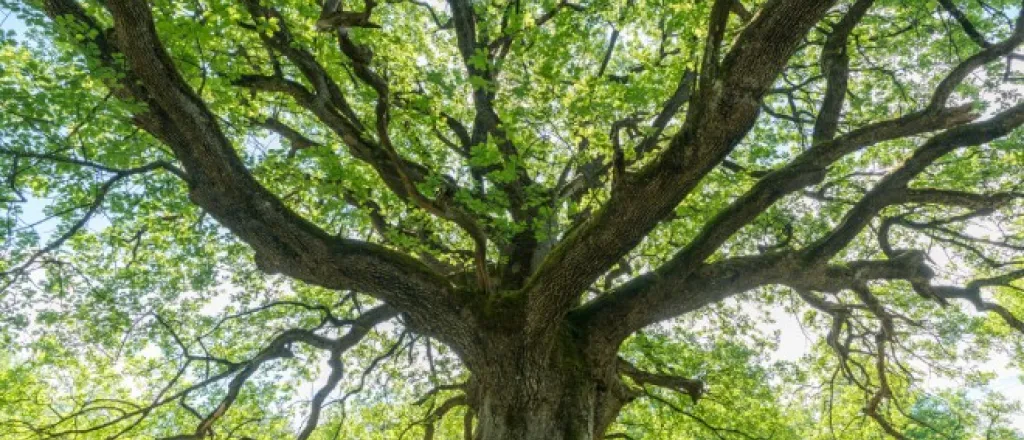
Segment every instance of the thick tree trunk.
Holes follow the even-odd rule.
[[[565,343],[540,355],[528,350],[511,350],[489,359],[488,363],[475,365],[470,390],[470,403],[478,417],[474,435],[475,440],[592,440],[601,439],[623,405],[631,399],[630,394],[616,374],[614,359],[596,359],[587,356],[576,344]]]

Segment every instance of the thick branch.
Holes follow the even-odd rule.
[[[651,373],[639,369],[624,359],[618,358],[618,369],[620,373],[630,378],[638,384],[643,385],[652,385],[673,390],[678,392],[682,392],[690,396],[691,400],[696,403],[704,393],[704,383],[700,380],[671,375]]]
[[[963,123],[972,118],[967,107],[947,110],[939,114],[918,113],[894,120],[873,124],[812,148],[786,166],[765,176],[755,186],[708,222],[697,237],[658,270],[653,279],[682,279],[697,267],[737,231],[752,221],[766,209],[786,195],[823,179],[827,166],[844,155],[884,140],[917,134]],[[657,289],[622,289],[583,307],[589,313],[604,314],[609,321],[599,320],[592,323],[595,329],[615,326],[614,322],[622,323],[622,313],[612,313],[611,309],[621,309],[627,315],[638,312],[635,307],[660,316],[651,320],[643,319],[628,325],[634,330],[665,317],[661,315],[674,307],[661,302],[685,300],[681,296],[663,295],[660,300],[651,297],[667,293]],[[597,309],[607,309],[607,312],[595,313]],[[683,306],[684,311],[693,310]]]
[[[990,119],[954,128],[933,137],[918,149],[902,166],[885,177],[846,214],[840,224],[827,235],[804,250],[807,261],[826,261],[845,247],[884,207],[900,201],[900,195],[910,181],[935,161],[946,154],[958,148],[983,144],[1006,135],[1024,123],[1024,102],[1002,112]]]
[[[991,45],[959,8],[954,4],[952,0],[938,0],[938,2],[958,23],[963,29],[970,39],[982,48],[987,48]]]
[[[922,111],[888,121],[871,124],[828,142],[817,144],[782,168],[766,175],[754,187],[711,220],[694,240],[657,271],[664,277],[670,274],[678,279],[684,279],[687,273],[694,270],[729,238],[784,196],[823,179],[828,166],[846,155],[879,142],[962,125],[974,119],[969,106],[945,109],[940,106],[948,97],[952,87],[959,83],[968,73],[984,64],[980,60],[994,59],[993,53],[1004,53],[1012,49],[1018,36],[1008,39],[959,64],[942,82],[932,99],[932,105]],[[1020,105],[988,121],[951,129],[928,142],[934,147],[922,148],[937,156],[928,156],[927,164],[957,146],[978,144],[1004,135],[1018,125]],[[622,302],[637,302],[652,313],[672,308],[646,297],[656,290],[640,289],[645,293],[634,292],[598,301],[586,309],[615,308],[633,310],[636,305]],[[914,174],[903,176],[903,184],[884,187],[890,189],[904,187],[909,178],[923,170],[919,163]],[[880,188],[877,197],[870,198],[870,203],[878,202],[875,198],[896,196]],[[609,318],[621,323],[621,314],[609,313]],[[597,329],[611,324],[602,320],[593,324]],[[859,227],[846,229],[847,233],[859,231],[866,223],[861,222]],[[884,203],[870,208],[871,215],[884,207]],[[643,325],[654,321],[639,320]],[[678,300],[665,296],[666,301]],[[897,202],[894,197],[887,203]],[[844,235],[847,241],[853,237]]]
[[[370,67],[372,53],[368,47],[355,43],[344,28],[337,30],[339,48],[352,62],[356,77],[371,87],[377,95],[375,132],[377,140],[372,139],[348,105],[338,86],[326,70],[309,51],[295,47],[290,31],[281,14],[254,1],[246,1],[246,6],[255,20],[277,18],[279,28],[270,35],[261,34],[264,44],[282,53],[295,64],[307,79],[314,85],[315,93],[310,93],[280,77],[245,77],[239,84],[276,89],[282,89],[293,96],[299,104],[314,114],[345,142],[354,156],[370,164],[394,193],[407,202],[437,217],[454,222],[469,234],[476,247],[475,262],[479,284],[488,291],[489,280],[486,270],[487,235],[479,222],[450,196],[430,198],[421,193],[417,185],[425,181],[430,172],[426,167],[411,162],[401,156],[392,144],[389,129],[391,114],[391,92],[386,80]],[[439,194],[451,195],[459,192],[452,178],[446,178],[443,183],[447,186]]]
[[[839,122],[848,87],[850,58],[847,52],[847,48],[849,36],[875,0],[858,0],[836,25],[832,26],[832,32],[829,36],[822,50],[821,61],[821,68],[827,82],[826,89],[814,126],[812,143],[817,144],[831,139],[835,136]]]
[[[687,313],[755,288],[768,285],[783,285],[798,289],[833,292],[865,280],[908,279],[923,280],[931,277],[931,272],[924,267],[922,254],[910,252],[889,260],[860,260],[837,265],[806,264],[795,251],[754,256],[735,257],[702,266],[688,276],[682,277],[670,272],[659,270],[637,277],[585,306],[573,311],[570,317],[577,327],[584,330],[597,349],[617,350],[619,343],[634,332],[650,324]]]
[[[969,301],[978,311],[994,313],[1002,318],[1006,324],[1018,331],[1024,333],[1024,324],[1019,317],[1014,316],[1008,309],[996,303],[985,300],[981,297],[981,288],[995,286],[1008,286],[1012,282],[1024,279],[1024,268],[1004,274],[989,278],[979,279],[969,282],[965,287],[945,286],[937,286],[931,287],[931,292],[938,297],[945,299],[960,299]]]
[[[527,283],[528,307],[528,337],[536,338],[557,322],[590,284],[613,265],[676,207],[749,131],[759,112],[759,102],[810,28],[819,21],[833,2],[812,0],[785,0],[769,3],[743,31],[722,63],[712,91],[700,90],[697,105],[689,110],[686,124],[657,161],[637,174],[627,176],[620,189],[595,216],[569,234],[548,257]]]
[[[355,289],[378,297],[403,310],[409,310],[416,323],[433,330],[463,327],[465,320],[456,316],[455,307],[446,282],[413,259],[370,243],[333,237],[296,214],[257,182],[249,173],[222,132],[216,118],[181,76],[163,47],[155,31],[149,6],[143,1],[127,0],[108,3],[114,19],[118,48],[123,54],[129,69],[145,90],[133,89],[134,97],[148,105],[142,126],[170,147],[187,172],[191,199],[255,250],[258,266],[269,272],[281,272],[301,280],[326,287]],[[47,10],[54,19],[78,7],[70,0],[52,0]]]
[[[769,254],[757,257],[739,257],[712,264],[698,264],[707,256],[696,252],[703,246],[691,247],[698,243],[716,241],[701,235],[685,250],[659,269],[637,278],[574,312],[574,318],[604,344],[615,346],[630,333],[654,322],[694,310],[734,294],[762,285],[776,283],[828,291],[835,277],[813,281],[810,268],[819,267],[849,242],[883,208],[893,203],[918,202],[931,197],[929,191],[911,192],[904,198],[905,184],[936,159],[954,148],[981,143],[1003,136],[1024,122],[1024,104],[1020,104],[988,120],[954,128],[932,138],[901,168],[884,179],[853,208],[838,228],[803,252],[801,257],[788,254]],[[738,227],[742,227],[745,205],[755,206],[758,202],[748,202],[734,206],[736,211],[716,219],[711,225],[731,224],[733,216],[740,216]],[[716,249],[716,244],[703,249]],[[808,267],[803,273],[800,267]],[[783,280],[774,277],[784,275]]]

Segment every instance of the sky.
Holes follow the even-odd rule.
[[[776,331],[780,334],[778,348],[771,355],[772,360],[789,361],[797,361],[809,352],[814,342],[820,335],[811,335],[803,328],[798,318],[780,307],[771,311],[771,316],[775,322],[766,326],[766,332]],[[1004,354],[992,358],[978,369],[994,372],[998,377],[991,382],[988,389],[1018,400],[1024,399],[1024,372],[1012,367],[1010,358]],[[26,30],[24,23],[16,16],[0,9],[0,30],[15,32],[20,38]],[[23,223],[31,223],[42,218],[46,201],[37,199],[23,204]],[[219,300],[215,301],[204,308],[203,312],[212,315],[217,315],[226,307],[229,295],[225,295]],[[947,380],[934,377],[927,377],[924,384],[926,388],[956,386]],[[1024,431],[1024,414],[1015,418],[1013,424],[1018,430]],[[940,255],[931,255],[935,260],[949,264],[954,264]],[[1019,61],[1014,70],[1024,71],[1024,61]],[[47,233],[47,224],[41,227],[41,233]],[[102,227],[102,224],[91,224],[92,228]],[[974,390],[975,395],[979,395],[981,390]],[[754,310],[749,310],[752,314],[756,314]],[[320,384],[314,384],[314,390]]]

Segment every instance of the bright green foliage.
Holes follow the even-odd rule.
[[[381,302],[360,292],[328,290],[257,269],[252,250],[190,200],[187,185],[171,171],[159,170],[114,179],[118,172],[160,161],[177,163],[171,150],[131,121],[145,106],[112,93],[122,74],[102,63],[95,29],[45,17],[41,0],[0,0],[0,176],[0,438],[161,438],[188,432],[228,394],[229,378],[190,388],[258,354],[273,337],[296,327],[339,338],[347,327],[330,325],[330,319],[353,319]],[[483,49],[463,61],[443,2],[388,1],[373,8],[372,20],[382,28],[349,28],[350,38],[373,51],[372,65],[391,88],[390,138],[402,158],[430,167],[415,189],[431,197],[457,185],[451,200],[479,219],[488,234],[487,267],[508,263],[503,249],[525,230],[541,242],[564,237],[613,196],[611,172],[587,177],[583,170],[614,156],[617,137],[630,173],[651,163],[685,121],[685,111],[670,120],[649,151],[638,151],[652,121],[689,71],[699,70],[713,1],[665,0],[509,1],[472,1],[481,38],[511,41],[500,61]],[[261,42],[287,25],[295,45],[309,51],[330,74],[362,124],[374,127],[377,93],[362,80],[332,34],[314,29],[321,5],[309,0],[267,1],[284,19],[254,19],[239,0],[151,0],[157,32],[182,76],[208,105],[253,176],[294,211],[331,235],[369,241],[449,269],[451,278],[471,278],[475,240],[465,230],[402,199],[372,167],[346,149],[344,140],[288,95],[244,87],[247,75],[278,75],[311,90],[314,86],[296,65]],[[608,431],[637,439],[876,439],[887,435],[863,410],[871,393],[844,378],[834,350],[824,341],[833,321],[789,290],[769,285],[645,329],[626,340],[619,355],[648,371],[699,378],[708,385],[702,400],[647,385]],[[941,308],[900,281],[871,285],[874,294],[900,315],[900,344],[892,348],[886,419],[909,439],[1021,440],[1019,404],[986,388],[996,377],[978,366],[995,357],[1024,366],[1024,338],[997,315],[979,313],[964,302]],[[769,170],[780,168],[811,147],[811,132],[825,89],[820,58],[829,27],[852,2],[841,2],[809,36],[763,100],[763,115],[727,158],[737,168],[717,167],[614,269],[595,282],[587,300],[662,265]],[[385,439],[421,437],[430,424],[439,439],[463,438],[464,405],[435,420],[428,415],[458,392],[428,390],[467,381],[468,373],[455,352],[432,337],[407,332],[401,315],[376,327],[342,357],[344,377],[329,398],[312,439]],[[915,226],[952,216],[949,206],[889,206],[878,218],[900,218],[889,237],[896,249],[924,249],[941,279],[956,284],[1020,269],[1024,252],[1024,131],[1017,130],[993,142],[948,153],[909,186],[1018,195],[987,217],[955,219],[923,232]],[[839,133],[922,109],[946,72],[979,49],[935,1],[878,0],[850,37],[850,82]],[[811,245],[838,225],[854,203],[925,141],[925,135],[885,141],[834,162],[822,182],[780,200],[730,238],[707,261]],[[215,425],[216,438],[284,438],[296,435],[306,419],[309,401],[327,378],[328,354],[297,343],[288,355],[264,364],[244,386],[230,411]],[[989,117],[1020,102],[1020,85],[1004,78],[1005,60],[979,70],[956,89],[954,99]],[[463,149],[450,121],[474,120],[473,92],[492,93],[501,128],[519,154],[503,153],[502,140],[490,134]],[[1007,39],[1021,4],[1016,0],[953,1],[990,42]],[[834,260],[881,258],[875,221]],[[1013,314],[1024,317],[1024,284],[1017,280],[985,293]],[[786,358],[777,329],[802,327],[811,340],[808,354]],[[524,192],[530,218],[509,214],[516,195],[507,192],[523,170],[539,185]],[[80,2],[104,29],[113,23],[101,1]],[[876,382],[872,353],[853,352],[849,356]],[[853,314],[857,332],[875,331],[863,307]],[[736,40],[745,21],[732,14],[724,41]],[[309,145],[270,127],[273,119],[302,134]],[[551,197],[576,179],[587,188],[564,198]],[[843,290],[827,298],[854,304],[856,294]],[[743,0],[743,8],[755,14],[765,2]],[[344,2],[345,7],[361,11],[362,2]],[[610,33],[619,35],[609,55]]]

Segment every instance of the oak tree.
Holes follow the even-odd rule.
[[[0,38],[0,202],[3,206],[0,278],[3,336],[12,350],[1,358],[0,437],[8,438],[469,438],[481,440],[643,438],[949,438],[983,432],[1008,439],[1009,401],[980,401],[961,390],[932,396],[923,376],[955,377],[1000,352],[1023,361],[1024,303],[1024,104],[1020,99],[1024,14],[1017,0],[389,0],[333,1],[289,0],[2,0],[0,4],[20,25]],[[775,362],[770,320],[791,312],[816,343],[798,362]],[[971,374],[968,384],[984,384],[984,374]]]

